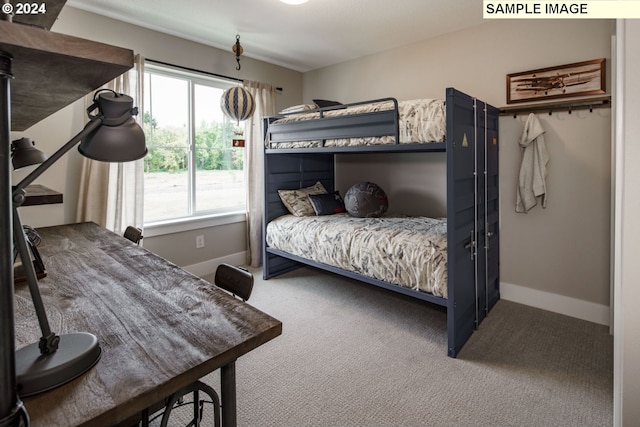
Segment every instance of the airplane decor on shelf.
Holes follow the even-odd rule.
[[[507,74],[507,104],[514,103],[534,101],[545,99],[585,95],[604,94],[606,89],[605,66],[605,58],[594,60],[511,74]]]

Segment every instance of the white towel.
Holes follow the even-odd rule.
[[[541,196],[542,208],[546,208],[547,196],[546,180],[547,174],[547,166],[549,159],[544,139],[545,132],[535,114],[531,113],[528,117],[522,134],[519,140],[519,144],[522,148],[522,161],[520,169],[517,191],[516,212],[525,213],[538,204],[537,198]]]

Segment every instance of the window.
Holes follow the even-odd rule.
[[[245,198],[244,149],[232,147],[232,140],[242,130],[235,122],[224,115],[220,107],[220,99],[224,91],[237,83],[200,74],[193,73],[148,63],[145,66],[144,85],[145,91],[143,124],[147,140],[148,153],[144,160],[144,216],[145,226],[194,219],[219,214],[244,211]]]

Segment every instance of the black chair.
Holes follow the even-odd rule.
[[[214,412],[214,427],[221,427],[221,408],[219,396],[212,387],[200,381],[196,381],[171,395],[167,400],[160,424],[160,427],[167,427],[171,413],[174,409],[189,405],[193,405],[193,418],[186,426],[200,426],[203,418],[204,407],[205,403],[212,404]],[[193,394],[193,401],[185,401],[184,397],[189,394]],[[200,398],[200,393],[206,395],[211,400],[206,400],[206,398]]]
[[[214,280],[214,284],[219,287],[242,299],[245,303],[251,295],[254,281],[253,276],[249,271],[241,267],[237,267],[222,263],[216,270]]]
[[[142,230],[133,226],[129,226],[125,229],[124,236],[124,237],[133,242],[137,244],[139,244],[140,240],[143,238],[142,234]]]
[[[215,427],[219,427],[221,422],[221,413],[220,398],[213,388],[200,381],[196,381],[195,383],[183,388],[170,396],[167,401],[162,417],[160,427],[166,427],[172,411],[176,408],[187,405],[193,405],[193,418],[187,426],[199,426],[203,416],[204,403],[213,404]],[[217,267],[214,279],[214,284],[247,302],[252,292],[254,280],[252,273],[241,267],[237,267],[224,263]],[[184,397],[189,394],[193,394],[193,400],[185,402]],[[199,398],[201,393],[208,396],[209,400]]]

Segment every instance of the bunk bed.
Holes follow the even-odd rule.
[[[498,119],[499,109],[453,88],[446,88],[446,98],[439,103],[429,100],[411,103],[409,107],[392,98],[321,108],[296,114],[278,115],[264,118],[265,140],[264,160],[265,182],[263,237],[263,278],[268,279],[305,265],[338,274],[445,307],[447,312],[448,356],[455,357],[473,332],[499,299]],[[402,278],[389,278],[348,265],[330,262],[311,254],[306,243],[298,245],[307,248],[297,252],[276,242],[291,240],[287,233],[303,236],[308,234],[293,227],[304,218],[292,216],[280,197],[279,191],[303,189],[319,185],[330,194],[335,191],[335,154],[364,153],[394,153],[398,152],[446,152],[447,172],[447,219],[416,218],[420,225],[408,225],[412,229],[423,228],[440,231],[435,234],[414,239],[430,245],[428,249],[415,248],[417,254],[429,252],[436,254],[427,260],[418,257],[417,273],[410,273],[419,283],[404,283]],[[330,215],[361,228],[354,235],[362,235],[363,221],[373,221],[377,233],[386,226],[382,224],[387,218],[349,218],[348,214]],[[410,118],[405,117],[407,110],[412,117],[421,117],[434,122],[430,130],[411,133]],[[334,235],[350,235],[338,229],[332,218],[314,217],[314,229],[321,222],[327,222]],[[444,286],[422,286],[427,280],[422,269],[446,282]],[[393,268],[381,268],[402,273],[405,269],[387,256]],[[429,112],[415,109],[417,104],[427,105]],[[353,239],[339,244],[352,248]],[[286,234],[271,235],[277,229]],[[403,243],[407,241],[407,235],[400,234]],[[397,221],[410,223],[410,219],[404,218]],[[438,250],[444,251],[445,256],[438,255]]]

